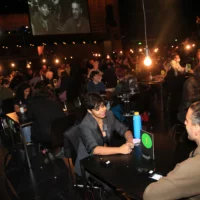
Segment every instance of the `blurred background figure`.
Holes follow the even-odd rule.
[[[31,94],[31,89],[30,85],[26,83],[21,83],[23,84],[20,84],[16,92],[16,94],[14,102],[14,111],[18,113],[20,113],[20,106],[22,105],[24,108],[25,112],[27,111],[27,107],[30,100]],[[26,126],[22,128],[22,131],[26,142],[28,145],[31,141],[31,128],[30,126]]]
[[[91,93],[91,92],[100,94],[101,93],[105,93],[105,84],[101,81],[102,79],[102,74],[98,71],[92,71],[90,74],[90,80],[87,85],[87,92]]]

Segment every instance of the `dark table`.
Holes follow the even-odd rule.
[[[132,153],[128,155],[121,155],[99,156],[91,156],[82,160],[81,165],[84,174],[86,172],[93,176],[110,187],[115,191],[120,191],[121,194],[125,192],[129,196],[136,199],[142,199],[143,193],[145,189],[148,185],[155,180],[150,179],[148,173],[151,169],[164,175],[170,170],[163,161],[165,158],[165,156],[159,156],[155,161],[151,161],[145,160],[142,156],[141,151],[141,147],[137,145],[134,149]],[[102,157],[105,160],[110,160],[111,164],[107,167],[101,162]],[[139,168],[146,169],[147,173],[140,173]],[[162,152],[158,152],[159,155]],[[170,158],[168,158],[168,159],[170,163]]]

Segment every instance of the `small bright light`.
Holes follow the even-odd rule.
[[[108,54],[106,58],[109,59],[110,59],[110,56]]]
[[[1,64],[0,66],[0,72],[3,70]]]
[[[33,62],[29,62],[30,66],[32,63]]]
[[[46,63],[46,59],[42,59],[42,62],[45,63]]]
[[[176,42],[179,40],[175,39]]]
[[[57,42],[54,42],[55,45],[57,45]]]
[[[120,54],[123,54],[123,51],[120,51]]]
[[[2,46],[2,48],[5,48],[5,46]]]
[[[47,43],[43,43],[43,46],[47,45],[45,44]]]
[[[8,32],[8,34],[11,34],[11,32]]]
[[[15,63],[11,63],[11,67],[15,67]]]
[[[138,42],[138,45],[142,45],[142,42]]]
[[[94,41],[94,44],[96,44],[96,41]]]
[[[26,66],[27,69],[30,69],[31,67],[32,66],[28,63]]]
[[[115,51],[113,51],[113,54],[115,54]]]
[[[70,59],[73,59],[73,56],[71,56]]]
[[[186,49],[188,50],[192,48],[191,47],[190,45],[186,45]]]
[[[75,44],[77,43],[73,42],[71,43]]]
[[[64,45],[66,45],[66,42],[63,42]]]
[[[59,59],[55,59],[55,63],[57,64],[61,61]]]
[[[171,47],[173,48],[175,46],[172,45]]]
[[[142,52],[142,49],[140,47],[139,52]]]
[[[101,54],[98,54],[98,57],[101,57]]]
[[[154,48],[154,52],[157,53],[159,49],[157,47],[155,50]]]
[[[68,57],[63,58],[66,60],[67,58]]]
[[[193,47],[195,47],[195,44],[192,44]]]
[[[84,42],[83,40],[83,44],[86,44],[85,40]]]
[[[152,61],[150,57],[148,56],[146,56],[144,60],[144,65],[146,66],[150,66],[152,63]]]
[[[130,49],[130,52],[133,53],[134,53],[133,49]]]
[[[180,47],[176,46],[176,50],[177,49]]]
[[[26,26],[24,27],[27,29],[30,27]]]
[[[8,49],[7,45],[6,48],[7,49]]]

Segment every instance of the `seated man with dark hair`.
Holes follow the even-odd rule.
[[[198,67],[195,67],[193,76],[189,77],[185,82],[183,88],[182,98],[181,103],[179,108],[178,119],[183,123],[184,123],[185,117],[188,109],[191,104],[195,102],[200,100],[200,66],[196,66]]]
[[[196,143],[198,147],[191,153],[189,158],[176,166],[174,170],[170,172],[167,176],[162,178],[157,182],[150,184],[146,189],[144,193],[144,200],[172,200],[185,198],[195,200],[200,200],[200,100],[190,106],[187,113],[185,121],[186,128],[188,133],[188,138]]]
[[[134,146],[132,132],[123,124],[118,121],[114,116],[112,112],[106,109],[105,103],[102,97],[95,93],[91,93],[86,96],[84,103],[87,110],[87,114],[86,115],[79,126],[80,130],[80,139],[78,151],[75,166],[75,170],[78,175],[81,175],[80,170],[80,163],[79,165],[80,160],[85,158],[91,155],[101,155],[124,154],[130,154]],[[112,140],[114,136],[113,133],[115,131],[121,136],[125,137],[126,143],[119,147],[112,147]]]

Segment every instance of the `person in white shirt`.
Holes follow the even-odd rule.
[[[179,75],[177,74],[180,73],[184,73],[185,72],[185,68],[183,66],[182,68],[180,64],[180,60],[181,60],[179,55],[178,54],[174,54],[176,55],[173,55],[173,58],[170,63],[171,67],[173,68],[175,72],[175,76]]]

